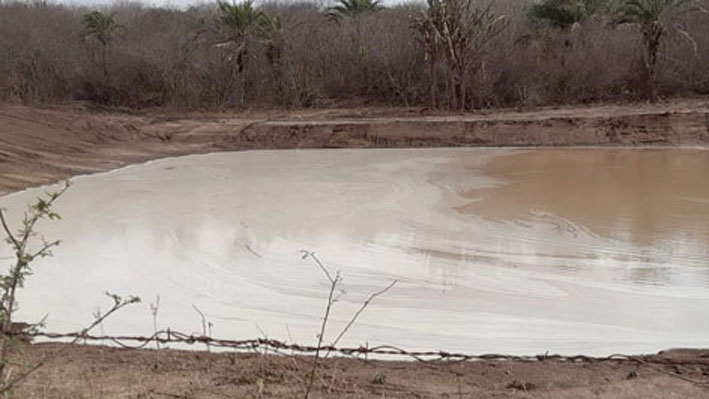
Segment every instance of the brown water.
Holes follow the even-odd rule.
[[[512,220],[527,218],[537,210],[560,217],[602,236],[622,240],[627,240],[642,246],[673,246],[677,248],[687,241],[699,246],[697,253],[709,259],[709,152],[701,150],[652,150],[564,149],[524,151],[493,158],[483,166],[471,166],[475,171],[494,178],[499,183],[491,187],[463,191],[463,195],[475,200],[458,208],[461,212],[490,218]]]

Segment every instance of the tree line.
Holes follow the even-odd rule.
[[[305,107],[348,105],[400,105],[462,110],[479,108],[636,99],[654,100],[663,96],[683,96],[709,93],[709,27],[704,0],[430,0],[385,6],[377,0],[338,0],[328,6],[306,1],[287,3],[218,2],[180,10],[125,3],[99,9],[34,2],[0,2],[0,100],[25,103],[84,101],[112,106],[143,107],[213,108],[286,106]]]

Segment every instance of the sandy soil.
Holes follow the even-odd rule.
[[[709,100],[697,99],[654,104],[585,106],[521,111],[508,110],[467,114],[434,113],[419,109],[352,109],[226,113],[124,113],[90,110],[81,105],[63,106],[42,109],[0,104],[0,194],[30,186],[53,182],[73,175],[108,170],[128,164],[162,157],[193,153],[250,149],[305,148],[494,146],[647,145],[709,145]]]
[[[637,398],[688,399],[709,397],[709,388],[686,380],[709,380],[709,351],[672,351],[657,355],[641,357],[642,363],[627,360],[619,361],[569,363],[548,360],[530,363],[503,361],[489,361],[458,363],[426,363],[369,361],[341,358],[327,359],[318,371],[311,398],[574,398]],[[76,345],[35,373],[18,392],[20,398],[255,398],[263,397],[302,398],[312,366],[312,358],[293,356],[215,354],[169,350],[139,350]],[[41,344],[31,347],[30,358],[57,351],[60,345]]]
[[[421,110],[403,109],[375,110],[371,109],[229,114],[133,114],[87,110],[80,105],[40,109],[0,104],[0,194],[55,181],[74,175],[112,169],[123,165],[167,156],[214,151],[277,148],[593,145],[709,145],[709,100],[686,100],[653,105],[608,105],[518,112],[508,111],[459,115],[431,114]],[[312,397],[477,398],[709,398],[709,385],[686,380],[709,381],[709,351],[674,351],[642,358],[646,363],[627,361],[568,363],[546,361],[533,363],[511,362],[487,362],[444,364],[385,362],[367,362],[351,359],[329,359],[319,373]],[[308,358],[252,355],[209,354],[202,352],[131,350],[89,346],[73,346],[38,371],[16,392],[19,398],[205,398],[302,397],[311,362]],[[57,344],[39,344],[28,347],[28,361],[59,348]],[[264,382],[261,390],[257,381]]]

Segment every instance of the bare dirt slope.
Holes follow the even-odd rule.
[[[433,113],[418,109],[351,109],[224,113],[125,113],[89,110],[82,106],[64,106],[44,109],[0,104],[0,194],[26,187],[56,181],[73,175],[108,170],[128,164],[167,156],[216,151],[256,149],[311,148],[489,146],[656,145],[709,145],[709,100],[684,100],[657,104],[586,106],[518,112],[513,110],[464,114]]]
[[[435,363],[366,361],[346,358],[327,359],[317,373],[311,398],[548,398],[553,399],[616,398],[698,399],[709,397],[709,385],[701,385],[687,380],[709,381],[709,352],[683,350],[641,357],[642,363],[630,361],[585,362],[573,363],[548,360],[530,363],[501,361]],[[140,350],[87,346],[74,346],[33,375],[19,390],[18,397],[43,399],[82,398],[302,398],[312,367],[312,358],[293,356],[216,354],[168,350]],[[41,344],[31,347],[30,358],[57,351],[58,345]]]

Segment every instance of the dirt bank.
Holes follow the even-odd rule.
[[[0,105],[0,194],[22,188],[56,181],[73,175],[108,170],[132,163],[168,156],[230,150],[304,148],[368,148],[472,146],[693,145],[709,145],[709,99],[666,102],[661,104],[609,105],[547,109],[520,112],[509,110],[463,114],[432,113],[417,109],[350,109],[227,113],[193,113],[183,114],[147,112],[134,114],[88,110],[81,105],[43,108]]]
[[[529,363],[506,361],[494,361],[437,363],[364,361],[353,359],[328,359],[318,372],[311,398],[559,398],[637,398],[688,399],[709,397],[709,386],[695,383],[688,380],[709,381],[709,351],[678,350],[639,358],[642,362],[626,360],[598,362],[565,362],[550,360]],[[50,399],[69,398],[266,398],[302,398],[312,365],[311,358],[292,356],[215,354],[169,350],[140,350],[85,346],[74,346],[49,363],[30,378],[20,389],[18,397]],[[33,359],[45,353],[54,353],[60,345],[41,344],[31,346],[28,358]]]

